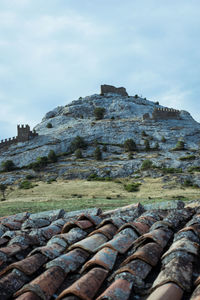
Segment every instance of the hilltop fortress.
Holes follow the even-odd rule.
[[[20,142],[24,142],[28,141],[33,138],[39,135],[34,131],[36,130],[32,131],[30,130],[30,126],[28,125],[17,125],[17,136],[15,137],[3,140],[1,140],[0,144],[0,148],[7,146],[11,146],[9,145],[14,144]]]
[[[113,100],[112,109],[112,113],[120,107],[123,107],[123,110],[120,109],[117,118],[123,118],[124,110],[125,105],[140,105],[135,111],[135,109],[131,110],[130,107],[127,110],[127,119],[132,117],[133,114],[137,114],[137,116],[141,119],[149,121],[182,120],[181,113],[180,111],[173,109],[159,106],[159,103],[155,103],[137,95],[133,96],[129,96],[125,88],[123,87],[117,87],[110,85],[105,84],[100,86],[100,95],[96,95],[95,97],[90,96],[89,106],[87,102],[87,98],[71,102],[73,103],[65,106],[67,107],[59,107],[56,111],[48,113],[46,119],[53,118],[57,115],[62,115],[71,117],[75,119],[80,117],[89,119],[94,117],[94,108],[100,106],[104,107],[105,111],[107,111],[107,118],[110,118],[109,112],[110,108],[110,104]],[[25,142],[39,135],[35,130],[31,131],[29,125],[17,125],[17,136],[9,139],[1,140],[0,145],[0,149],[7,146],[21,142]],[[120,101],[125,102],[117,106],[115,105]],[[150,108],[143,109],[145,106]],[[113,106],[115,108],[113,111]]]

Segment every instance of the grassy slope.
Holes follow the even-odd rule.
[[[191,188],[183,188],[174,184],[174,182],[170,182],[167,189],[163,189],[163,183],[161,178],[155,179],[145,178],[138,192],[130,193],[125,191],[123,185],[127,180],[125,179],[118,182],[102,182],[79,180],[60,181],[49,184],[42,182],[37,182],[35,187],[27,190],[18,189],[17,187],[13,187],[7,191],[6,201],[0,203],[0,216],[13,214],[19,212],[25,211],[34,212],[59,208],[63,208],[67,211],[82,209],[90,207],[100,207],[104,210],[109,209],[141,201],[142,203],[177,199],[182,197],[183,195],[185,200],[194,200],[200,198],[200,190]]]

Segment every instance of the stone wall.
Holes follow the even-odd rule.
[[[7,139],[4,140],[1,140],[0,144],[0,148],[7,146],[10,146],[12,144],[17,143],[17,138],[15,137]]]
[[[11,146],[9,145],[19,142],[23,142],[27,141],[36,136],[38,136],[38,134],[34,131],[30,131],[30,127],[29,125],[23,126],[25,125],[19,126],[21,125],[17,125],[17,133],[18,133],[17,137],[9,138],[10,139],[1,140],[0,144],[0,148],[7,146]]]
[[[105,85],[101,85],[101,94],[112,93],[118,94],[122,96],[128,96],[128,93],[127,93],[125,88],[123,87],[116,88],[116,87],[109,85],[103,84]]]
[[[160,120],[177,119],[177,120],[181,119],[180,116],[180,111],[174,109],[162,108],[155,108],[152,114],[152,118],[155,120]]]

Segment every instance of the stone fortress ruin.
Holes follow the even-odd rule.
[[[0,148],[7,146],[11,146],[9,145],[14,144],[20,142],[24,142],[28,141],[33,138],[39,135],[34,131],[36,130],[31,131],[29,125],[17,125],[17,136],[15,137],[3,140],[1,140],[0,144]]]
[[[101,94],[111,93],[118,94],[122,96],[128,96],[128,93],[127,93],[125,88],[123,87],[116,88],[116,87],[109,85],[103,84],[105,85],[101,85]]]
[[[178,110],[167,108],[155,108],[152,114],[152,118],[155,120],[163,120],[174,119],[179,120],[181,119],[180,115],[180,111]]]

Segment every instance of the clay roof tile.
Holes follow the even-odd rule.
[[[95,266],[99,266],[104,268],[107,270],[112,270],[113,267],[115,263],[117,256],[118,253],[115,250],[108,248],[105,247],[98,252],[82,267],[81,272],[82,273],[91,268]]]
[[[83,276],[77,281],[74,283],[67,289],[62,292],[57,299],[58,300],[62,299],[67,295],[75,295],[81,299],[85,300],[89,300],[93,299],[106,277],[108,273],[108,271],[104,269],[100,268],[93,268],[93,269]]]
[[[15,293],[15,297],[19,296],[27,292],[32,292],[42,299],[45,300],[50,299],[55,292],[61,284],[63,281],[65,277],[65,273],[63,271],[60,267],[53,267],[47,270],[35,279],[28,284],[24,285],[24,287]]]

